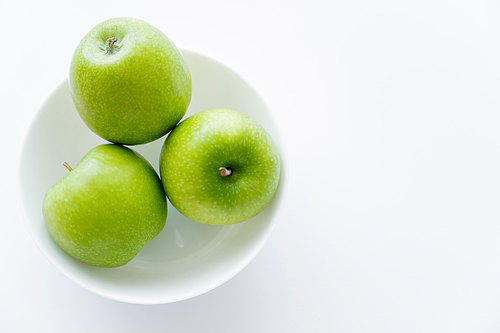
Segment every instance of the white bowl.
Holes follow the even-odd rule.
[[[214,108],[231,108],[242,112],[254,118],[268,130],[276,142],[281,155],[282,171],[279,187],[271,203],[258,216],[240,224],[228,226],[213,226],[196,223],[184,217],[169,204],[169,212],[164,230],[141,250],[139,254],[127,265],[117,268],[101,268],[90,266],[69,256],[53,241],[46,228],[42,214],[42,202],[45,194],[51,186],[64,177],[67,171],[63,166],[63,161],[75,166],[91,148],[105,142],[86,127],[73,105],[67,80],[63,81],[49,96],[38,111],[31,125],[24,143],[20,164],[20,189],[21,203],[27,225],[36,243],[49,260],[63,273],[78,284],[95,293],[111,299],[137,304],[162,304],[187,299],[204,293],[224,283],[244,268],[260,251],[268,237],[283,205],[286,182],[286,163],[281,136],[276,122],[271,112],[257,92],[242,78],[219,62],[195,52],[182,50],[191,70],[193,81],[193,97],[186,117],[203,110]],[[149,144],[131,147],[146,158],[158,171],[160,150],[165,137]]]

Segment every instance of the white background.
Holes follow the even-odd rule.
[[[167,1],[15,1],[0,1],[0,139],[2,143],[0,170],[0,332],[15,332],[398,332],[475,332],[500,332],[500,3],[491,1]],[[18,200],[17,175],[22,140],[38,107],[53,88],[67,76],[71,56],[80,39],[97,23],[119,15],[143,19],[166,33],[179,47],[193,49],[221,61],[247,79],[262,94],[280,122],[289,153],[289,182],[286,206],[268,242],[256,259],[232,280],[207,294],[174,304],[143,306],[111,301],[84,290],[56,270],[36,247],[22,218]]]

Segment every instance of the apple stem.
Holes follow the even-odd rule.
[[[109,38],[108,39],[106,43],[106,50],[107,52],[111,52],[111,49],[115,42],[116,44],[117,40],[115,37],[111,37]]]
[[[66,162],[64,162],[63,165],[70,171],[72,171],[72,169],[70,165]]]
[[[231,175],[232,172],[231,169],[222,167],[220,168],[219,169],[219,174],[224,177]]]

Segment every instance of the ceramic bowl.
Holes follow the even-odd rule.
[[[24,142],[19,171],[21,204],[27,225],[36,243],[48,259],[64,274],[81,286],[104,297],[125,302],[141,304],[161,304],[187,299],[204,293],[224,283],[244,268],[261,250],[277,220],[284,202],[287,168],[282,139],[274,116],[261,97],[243,78],[219,62],[201,54],[187,50],[182,50],[191,70],[193,82],[193,96],[186,117],[206,109],[217,108],[231,108],[251,116],[267,129],[276,142],[281,155],[282,171],[279,187],[272,201],[260,214],[250,220],[232,226],[213,226],[197,223],[183,216],[169,203],[169,213],[164,230],[141,250],[131,262],[119,268],[97,268],[79,261],[68,255],[53,241],[46,228],[42,214],[42,202],[45,194],[51,186],[65,176],[68,171],[62,166],[64,161],[74,166],[92,148],[105,142],[86,127],[73,105],[67,80],[58,85],[41,106],[32,122]],[[132,147],[147,159],[158,171],[160,150],[165,136],[154,142]]]

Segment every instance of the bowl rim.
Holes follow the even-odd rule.
[[[220,274],[220,277],[214,283],[206,285],[197,292],[191,293],[186,293],[181,297],[159,300],[149,300],[145,299],[141,300],[136,297],[120,297],[113,293],[102,292],[102,289],[96,288],[93,284],[82,278],[63,265],[46,251],[41,243],[37,238],[37,234],[31,225],[27,212],[30,209],[24,199],[24,191],[25,185],[23,180],[22,173],[25,156],[29,143],[28,141],[30,134],[34,129],[39,119],[42,115],[42,111],[49,102],[50,98],[64,85],[68,83],[67,76],[51,89],[49,93],[39,105],[36,111],[30,120],[29,125],[24,134],[21,150],[18,160],[17,173],[18,198],[24,223],[38,248],[44,254],[45,258],[65,276],[81,287],[95,294],[113,300],[133,304],[166,304],[186,300],[203,294],[215,289],[230,280],[239,273],[253,261],[263,248],[282,213],[287,198],[289,177],[288,164],[288,152],[283,132],[274,112],[269,112],[269,117],[272,121],[278,135],[278,147],[280,155],[280,178],[279,182],[281,197],[276,208],[275,215],[266,228],[263,234],[259,236],[258,241],[254,244],[249,252],[235,265],[225,273]],[[260,100],[267,110],[272,110],[257,89],[242,76],[222,62],[210,56],[194,50],[183,48],[179,48],[182,54],[189,53],[200,58],[204,58],[226,69],[250,88]]]

